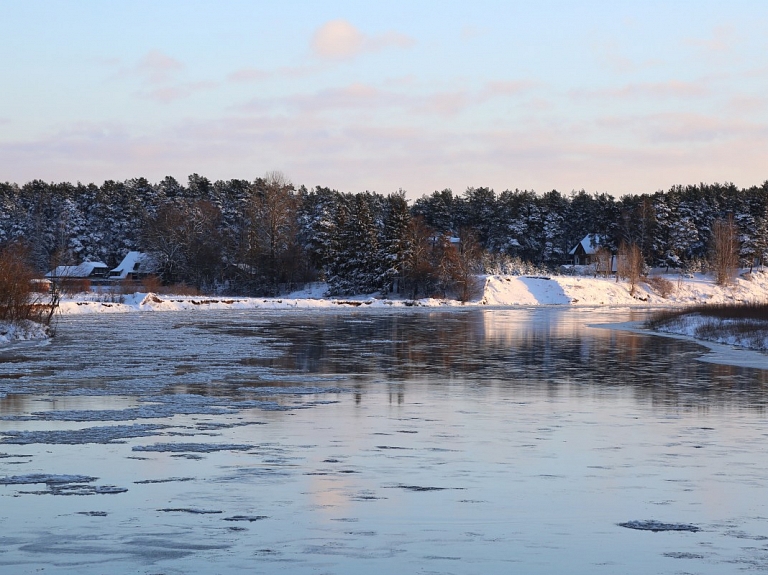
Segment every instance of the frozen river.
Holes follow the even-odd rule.
[[[52,343],[19,345],[0,351],[0,573],[94,574],[287,573],[339,574],[450,573],[714,574],[768,571],[768,372],[696,361],[706,350],[696,344],[590,326],[642,318],[638,311],[554,308],[506,310],[331,311],[138,313],[62,318]]]

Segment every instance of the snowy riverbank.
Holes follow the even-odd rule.
[[[49,337],[49,329],[41,324],[30,321],[26,321],[16,324],[5,322],[0,322],[0,345],[3,345],[14,342],[32,340],[40,340]]]
[[[762,271],[741,275],[730,288],[717,286],[710,275],[697,274],[692,277],[667,276],[669,293],[662,294],[645,283],[640,283],[631,296],[629,283],[609,278],[601,278],[566,276],[485,276],[479,279],[482,286],[478,298],[463,304],[455,300],[428,298],[414,300],[373,295],[345,297],[325,297],[325,284],[314,284],[304,290],[276,298],[160,295],[152,293],[137,293],[125,295],[106,293],[84,293],[62,298],[58,312],[62,315],[164,311],[283,309],[404,308],[413,307],[456,308],[464,306],[528,306],[551,305],[631,307],[679,307],[707,304],[768,301],[768,273]],[[21,340],[46,338],[46,330],[35,326],[17,327],[2,325],[0,329],[0,345]]]
[[[707,317],[697,313],[692,313],[677,317],[654,328],[657,332],[686,336],[699,340],[743,348],[758,351],[768,351],[768,326],[765,321],[744,319]]]
[[[639,283],[633,296],[627,283],[611,279],[565,276],[538,277],[518,276],[486,276],[480,279],[483,288],[477,299],[463,304],[454,300],[428,298],[413,300],[372,295],[347,297],[323,297],[326,290],[324,284],[315,284],[308,289],[277,298],[181,296],[138,293],[121,296],[93,293],[64,298],[60,305],[60,313],[64,315],[96,313],[119,313],[139,311],[175,311],[209,309],[293,309],[359,307],[382,308],[405,307],[511,306],[561,305],[600,306],[678,307],[702,304],[768,301],[768,273],[756,272],[747,277],[739,277],[731,287],[717,287],[711,277],[699,274],[689,278],[669,277],[669,294],[662,295],[645,283]]]

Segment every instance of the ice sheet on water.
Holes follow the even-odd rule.
[[[256,421],[240,421],[238,422],[221,423],[215,422],[199,422],[195,424],[194,429],[201,431],[208,431],[221,430],[253,425],[266,425],[266,422]]]
[[[656,532],[667,531],[679,531],[696,532],[701,531],[699,527],[695,525],[682,523],[666,523],[655,520],[632,520],[627,522],[616,524],[619,526],[631,529]]]
[[[0,419],[15,421],[60,421],[83,422],[110,421],[131,421],[139,419],[151,419],[169,417],[179,414],[188,415],[224,415],[232,412],[229,409],[199,406],[187,406],[179,404],[172,405],[150,405],[120,410],[64,410],[45,412],[35,412],[28,416],[5,416]]]
[[[125,443],[124,439],[134,438],[155,435],[159,430],[168,429],[168,425],[142,424],[126,425],[95,427],[76,430],[26,431],[3,431],[0,443],[20,445],[39,444],[80,445],[78,444],[93,443],[103,444],[112,443]]]
[[[703,559],[704,555],[687,552],[664,552],[663,556],[672,558],[681,559]]]
[[[148,452],[199,453],[207,453],[219,451],[243,451],[252,449],[254,446],[246,444],[217,444],[195,443],[156,443],[152,445],[135,446],[131,449],[134,451]]]
[[[397,488],[409,491],[418,492],[443,491],[449,489],[464,489],[462,488],[436,487],[437,486],[425,486],[413,485],[397,484],[399,485],[387,486],[393,488]]]
[[[157,510],[160,512],[177,512],[195,514],[221,514],[224,512],[220,510],[209,510],[194,508],[163,508]]]
[[[89,485],[99,478],[96,477],[81,475],[35,473],[31,474],[4,477],[0,478],[0,485],[22,485],[45,484],[48,489],[33,491],[21,491],[22,494],[47,495],[79,495],[114,494],[127,492],[127,489],[110,485]]]
[[[134,481],[135,484],[154,484],[174,482],[185,482],[194,480],[194,477],[169,477],[171,478],[159,479],[150,479]]]
[[[234,415],[244,410],[255,409],[266,411],[285,411],[310,407],[326,402],[316,401],[283,405],[273,401],[252,399],[234,400],[228,397],[205,396],[192,394],[174,394],[172,395],[154,395],[138,400],[145,405],[126,409],[38,411],[27,415],[15,415],[1,416],[0,420],[11,421],[61,421],[84,422],[113,421],[133,421],[143,419],[169,418],[178,415],[209,415],[213,416]],[[243,388],[252,393],[257,390],[259,395],[305,395],[324,393],[325,388],[271,388]],[[262,422],[212,423],[210,429],[222,429],[244,425],[264,424]],[[340,388],[329,388],[333,394],[343,392]],[[205,424],[201,424],[200,430],[204,430]]]
[[[49,485],[59,485],[77,483],[91,483],[99,478],[82,475],[60,475],[36,473],[34,474],[20,475],[0,478],[0,485],[22,485],[43,483]]]
[[[351,390],[339,387],[298,386],[288,386],[284,387],[272,386],[256,386],[254,387],[247,387],[239,388],[239,391],[246,391],[266,396],[277,395],[306,395],[329,394],[335,394],[350,393]]]
[[[65,484],[63,485],[49,485],[49,489],[44,491],[21,491],[22,494],[72,496],[86,496],[100,494],[118,494],[127,492],[129,489],[110,485],[105,485],[101,486],[95,485],[71,484]]]

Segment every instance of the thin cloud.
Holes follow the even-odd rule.
[[[728,99],[725,108],[727,111],[738,115],[752,114],[761,114],[768,110],[768,99],[764,96],[742,95],[735,95]]]
[[[230,73],[227,77],[228,81],[240,83],[257,82],[265,80],[271,77],[272,73],[262,69],[252,68],[243,68]]]
[[[538,83],[528,80],[514,80],[510,81],[492,81],[487,83],[483,89],[483,94],[488,98],[494,97],[513,96],[520,94],[536,87]]]
[[[140,97],[157,102],[166,104],[178,100],[189,97],[195,94],[216,88],[218,84],[214,82],[204,81],[196,82],[176,85],[160,86],[144,92],[139,92]]]
[[[157,133],[139,134],[132,125],[79,125],[32,140],[0,142],[0,168],[10,181],[24,182],[34,178],[83,180],[118,179],[143,175],[155,181],[170,173],[181,176],[196,172],[211,178],[249,177],[279,165],[295,182],[324,185],[347,191],[408,189],[412,197],[447,187],[457,190],[481,182],[498,190],[517,187],[543,191],[554,188],[564,192],[581,188],[618,194],[650,191],[677,183],[732,180],[742,187],[763,181],[768,128],[734,123],[725,118],[657,116],[636,117],[634,125],[618,125],[606,132],[585,134],[582,124],[567,121],[547,127],[520,125],[513,129],[467,129],[448,122],[428,131],[397,115],[384,124],[368,121],[331,122],[314,115],[283,116],[279,114],[257,115],[242,114],[211,120],[189,118],[157,128]],[[666,125],[675,127],[666,139],[648,137]],[[365,88],[357,96],[366,98]],[[735,131],[727,135],[729,124]],[[694,145],[678,145],[682,140]]]
[[[685,40],[686,44],[703,49],[707,52],[720,55],[732,51],[738,38],[731,26],[724,25],[713,28],[711,35],[707,38],[689,38]]]
[[[443,91],[417,95],[392,89],[400,84],[396,81],[387,83],[387,87],[381,88],[361,83],[353,83],[345,86],[323,90],[314,93],[302,94],[281,98],[255,98],[246,104],[235,108],[238,112],[265,113],[277,109],[288,109],[296,112],[316,114],[339,111],[349,112],[356,111],[390,111],[396,109],[402,114],[412,114],[420,117],[426,114],[436,114],[442,116],[454,116],[470,108],[481,105],[493,99],[516,98],[526,94],[537,86],[536,82],[526,80],[489,82],[477,91],[463,90]]]
[[[338,19],[324,23],[315,33],[311,43],[312,52],[317,56],[323,59],[334,60],[341,60],[353,58],[365,52],[375,52],[393,47],[398,48],[408,48],[415,44],[414,40],[408,36],[397,32],[391,31],[375,36],[367,36],[346,20]]]
[[[648,59],[641,61],[637,61],[622,54],[621,45],[613,39],[605,42],[595,42],[591,45],[591,49],[596,58],[597,62],[605,69],[614,74],[628,74],[637,72],[659,66],[662,62],[657,59]]]
[[[239,69],[231,73],[227,77],[228,81],[236,83],[252,83],[261,82],[274,79],[295,78],[304,77],[314,72],[314,70],[307,66],[299,66],[295,67],[284,67],[271,70],[267,70],[259,68],[251,68],[253,67]]]
[[[480,36],[481,34],[481,30],[474,26],[470,25],[466,25],[461,28],[460,36],[463,41],[468,41]]]
[[[152,84],[160,84],[170,81],[176,73],[183,69],[184,65],[179,61],[157,50],[150,50],[139,62],[135,68],[136,72],[143,76],[146,81]]]
[[[653,99],[666,98],[695,98],[708,95],[710,92],[708,79],[701,79],[696,81],[690,82],[675,80],[670,80],[662,82],[634,83],[615,88],[611,88],[596,90],[574,90],[570,92],[571,96],[577,99],[607,98],[614,99],[630,99],[649,98]]]

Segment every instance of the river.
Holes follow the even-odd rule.
[[[0,352],[0,573],[145,574],[324,573],[342,574],[439,573],[717,574],[768,570],[767,371],[701,362],[706,349],[691,342],[604,328],[602,324],[642,320],[644,311],[542,307],[518,309],[168,312],[63,317],[50,344],[17,344]]]

